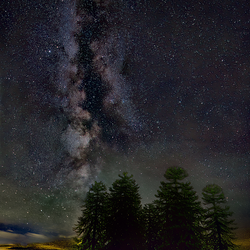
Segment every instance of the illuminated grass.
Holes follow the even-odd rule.
[[[250,250],[250,238],[248,239],[238,239],[233,241],[233,243],[239,246],[240,246],[240,250]]]
[[[7,249],[31,249],[29,250],[34,249],[41,250],[39,249],[56,250],[68,250],[72,249],[73,243],[74,241],[71,239],[67,240],[59,240],[48,243],[37,243],[29,244],[26,246],[22,246],[21,244],[7,245],[0,245],[0,250]]]

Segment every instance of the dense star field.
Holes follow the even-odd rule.
[[[18,1],[1,1],[0,6],[0,159],[0,244],[7,243],[46,241],[56,238],[75,235],[72,229],[81,211],[80,207],[86,192],[93,181],[102,181],[109,187],[120,173],[126,171],[133,175],[139,185],[143,203],[147,203],[153,200],[167,167],[175,165],[182,167],[189,173],[189,179],[200,197],[202,188],[208,183],[221,185],[237,224],[239,237],[249,237],[250,226],[250,201],[249,197],[250,151],[250,3],[246,0],[199,1],[131,0],[80,0],[22,0]]]

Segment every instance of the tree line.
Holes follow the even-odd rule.
[[[226,201],[222,188],[215,184],[210,184],[204,187],[202,193],[203,207],[200,201],[190,182],[184,180],[188,175],[184,168],[174,166],[167,169],[164,175],[166,181],[162,181],[156,195],[156,199],[152,203],[142,205],[138,185],[131,175],[126,172],[119,176],[119,179],[115,180],[108,191],[106,186],[101,182],[95,182],[88,191],[82,207],[82,215],[79,219],[74,229],[78,236],[75,240],[77,249],[95,250],[99,249],[108,250],[178,250],[193,250],[210,249],[217,250],[236,249],[236,245],[232,242],[235,237],[233,232],[236,228],[233,220],[229,218],[233,215],[229,207],[224,205]]]

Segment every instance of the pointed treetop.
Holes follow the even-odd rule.
[[[178,180],[182,180],[188,176],[188,175],[185,169],[182,168],[177,166],[171,166],[173,167],[169,167],[164,175],[164,176],[167,180],[176,182]]]
[[[123,172],[121,176],[120,173],[118,176],[122,178],[123,177],[124,177],[128,176],[128,172]],[[132,175],[131,176],[132,178]]]
[[[214,194],[219,194],[219,193],[223,192],[221,187],[215,184],[208,184],[204,189],[203,187],[203,192],[212,194],[216,195]]]
[[[101,181],[97,182],[96,180],[95,182],[91,184],[89,189],[89,193],[99,191],[106,191],[107,188],[106,188],[105,184]]]
[[[215,184],[208,184],[210,185],[206,185],[206,186],[202,191],[203,196],[202,198],[206,205],[207,204],[214,204],[226,203],[226,201],[225,196],[221,187]]]

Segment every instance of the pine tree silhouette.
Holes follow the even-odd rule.
[[[107,190],[105,185],[101,182],[95,182],[92,186],[87,193],[84,203],[82,211],[82,216],[78,218],[78,223],[74,229],[81,241],[78,241],[78,245],[81,246],[81,249],[92,249],[90,250],[102,249],[105,245],[107,240],[106,235],[106,227],[107,205]]]
[[[110,241],[108,249],[116,250],[120,250],[124,249],[129,250],[139,249],[142,237],[141,232],[140,214],[141,212],[141,198],[139,194],[139,187],[136,183],[134,179],[126,173],[121,174],[123,175],[119,175],[120,179],[116,180],[112,185],[110,189],[109,208],[109,221],[107,229]]]
[[[155,203],[159,211],[160,225],[160,233],[159,231],[161,249],[181,249],[185,250],[192,249],[202,249],[201,245],[202,243],[202,230],[200,226],[200,221],[202,217],[202,209],[196,193],[190,183],[191,182],[180,182],[188,176],[187,172],[182,168],[173,166],[167,169],[166,173],[164,175],[167,181],[162,182],[157,193]]]
[[[229,206],[222,207],[222,204],[226,203],[225,195],[224,194],[222,188],[215,184],[210,184],[205,187],[202,192],[203,196],[202,198],[205,205],[207,205],[205,216],[204,226],[206,231],[206,235],[207,241],[206,241],[208,249],[221,250],[236,249],[236,245],[233,244],[232,241],[235,237],[233,232],[236,228],[233,220],[228,218],[231,217],[233,213],[228,210],[230,210]]]
[[[144,223],[143,226],[144,226],[145,246],[147,250],[151,250],[158,249],[156,248],[160,245],[159,242],[159,235],[158,233],[160,232],[159,221],[160,220],[158,210],[155,204],[145,204],[143,208],[142,214]]]

